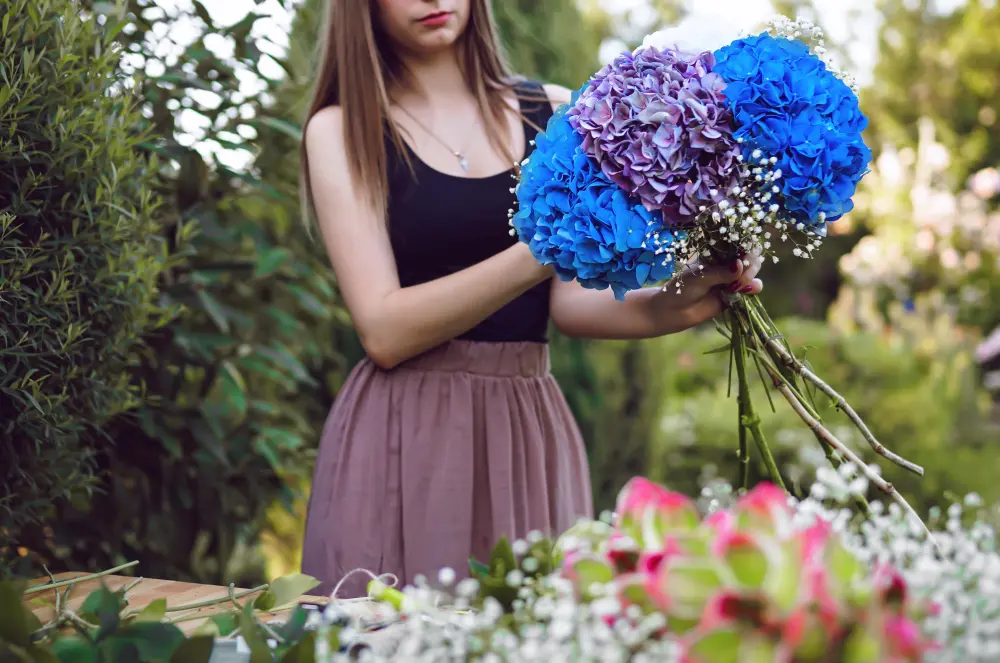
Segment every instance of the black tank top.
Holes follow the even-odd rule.
[[[515,244],[517,239],[509,234],[508,212],[515,204],[513,169],[485,178],[468,178],[449,175],[431,168],[406,145],[413,172],[400,156],[391,140],[387,140],[389,185],[388,208],[388,228],[401,285],[406,287],[430,281],[467,268],[492,256]],[[486,342],[547,341],[551,281],[545,281],[512,301],[463,335],[459,339]],[[552,113],[550,104],[545,99],[544,89],[538,82],[526,81],[516,85],[522,116],[544,129]],[[537,131],[527,121],[522,121],[525,137],[525,156],[529,155]]]

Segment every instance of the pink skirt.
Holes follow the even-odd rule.
[[[453,341],[386,372],[365,359],[355,368],[338,396],[324,428],[312,485],[303,551],[302,570],[324,583],[312,593],[330,592],[345,574],[359,567],[377,574],[394,573],[405,586],[421,573],[433,579],[441,568],[453,568],[460,578],[468,575],[469,556],[485,561],[494,543],[503,535],[513,540],[533,530],[556,535],[593,512],[588,465],[580,431],[550,370],[547,345],[535,343],[492,343]],[[355,574],[338,590],[338,597],[363,596],[368,579]]]

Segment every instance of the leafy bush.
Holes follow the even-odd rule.
[[[143,333],[166,319],[155,298],[162,253],[153,216],[157,205],[152,188],[157,166],[141,152],[140,114],[133,96],[121,88],[114,77],[120,53],[111,39],[116,24],[101,25],[79,13],[77,3],[67,0],[14,0],[0,4],[0,72],[0,308],[0,413],[0,519],[10,537],[21,525],[44,518],[56,498],[79,497],[93,482],[94,455],[101,445],[99,430],[106,421],[139,405],[141,395],[127,371]]]
[[[114,418],[105,429],[119,445],[99,458],[104,494],[61,509],[51,523],[51,537],[39,531],[23,544],[51,568],[96,569],[137,558],[149,576],[206,582],[257,582],[263,575],[262,560],[254,549],[267,507],[277,502],[292,505],[302,478],[311,472],[313,449],[333,395],[352,363],[357,345],[325,260],[305,232],[298,215],[297,170],[265,176],[253,165],[258,152],[295,154],[297,135],[293,124],[266,118],[264,102],[279,84],[262,79],[263,40],[254,34],[257,12],[231,26],[216,25],[204,7],[165,10],[143,0],[128,3],[133,27],[118,36],[130,51],[118,76],[133,82],[144,99],[155,137],[143,145],[163,157],[164,165],[155,183],[168,203],[162,208],[163,232],[176,259],[164,273],[161,286],[164,300],[183,311],[172,323],[150,336],[132,371],[148,385],[147,399],[135,416]],[[162,57],[164,26],[183,20],[200,30],[177,59]],[[205,46],[207,36],[234,44],[233,58],[220,58]],[[255,77],[266,84],[250,99],[238,89],[238,77]],[[179,127],[178,107],[201,120]]]

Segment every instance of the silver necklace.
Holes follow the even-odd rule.
[[[401,106],[397,106],[400,110],[412,120],[427,134],[455,156],[462,171],[467,174],[469,173],[469,163],[466,157],[463,153],[456,150],[439,137],[405,108]]]

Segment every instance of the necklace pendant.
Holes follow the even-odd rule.
[[[458,162],[460,167],[464,173],[469,173],[469,165],[468,161],[465,156],[461,154],[457,154]]]

